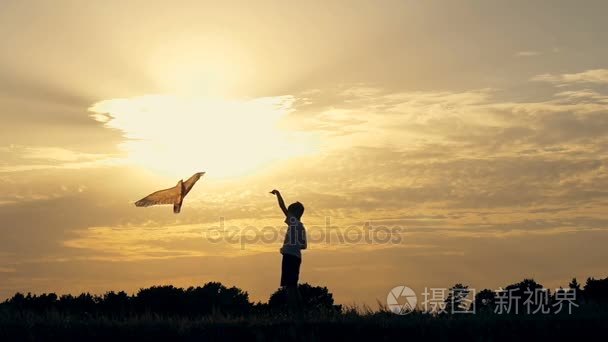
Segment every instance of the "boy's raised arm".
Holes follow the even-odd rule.
[[[270,192],[270,193],[276,196],[278,201],[279,206],[285,215],[286,217],[287,215],[287,209],[285,205],[284,201],[279,191],[275,189]]]

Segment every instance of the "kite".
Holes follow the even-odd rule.
[[[146,207],[156,205],[165,205],[172,204],[174,213],[180,213],[181,207],[184,199],[196,183],[206,172],[200,172],[195,174],[185,181],[181,180],[177,183],[177,185],[171,188],[157,191],[134,203],[138,207]]]

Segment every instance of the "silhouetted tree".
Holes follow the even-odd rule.
[[[127,313],[132,311],[131,304],[131,298],[126,292],[122,291],[116,293],[113,291],[105,293],[100,303],[101,305],[101,310],[107,313],[121,314]]]
[[[95,296],[88,293],[83,293],[77,296],[69,295],[62,295],[59,299],[55,293],[37,295],[16,293],[11,299],[6,300],[4,304],[13,309],[21,310],[40,311],[57,310],[70,313],[87,315],[92,314],[126,315],[150,312],[163,315],[170,314],[189,315],[194,316],[215,313],[242,315],[249,313],[253,305],[249,300],[248,293],[236,287],[229,288],[217,282],[211,282],[199,287],[191,287],[186,290],[172,286],[153,286],[149,288],[140,289],[136,295],[130,296],[124,291],[117,292],[111,291],[106,293],[102,296]]]
[[[337,312],[341,311],[341,305],[334,305],[333,295],[328,291],[327,287],[313,286],[305,283],[298,285],[298,288],[302,303],[302,309],[307,311]],[[272,294],[269,300],[269,306],[271,310],[277,310],[282,311],[287,310],[288,305],[286,289],[281,288]]]
[[[571,282],[569,284],[569,288],[578,291],[580,291],[580,284],[578,283],[576,278],[573,278]]]
[[[537,290],[544,290],[543,286],[532,279],[525,279],[518,283],[509,285],[504,289],[510,293],[508,297],[512,300],[512,308],[511,313],[516,313],[520,314],[527,313],[527,311],[532,311],[537,309],[536,305],[541,305],[540,300],[538,302],[534,297]],[[549,300],[545,303],[545,309],[551,304]],[[547,289],[547,299],[549,299],[550,292]],[[531,302],[526,303],[527,299]]]
[[[186,304],[183,288],[177,288],[171,285],[165,286],[155,286],[145,289],[140,289],[134,299],[135,308],[141,312],[152,312],[160,314],[176,313],[181,312]]]
[[[234,287],[228,288],[220,283],[216,282],[210,282],[201,287],[190,287],[185,291],[189,313],[204,314],[209,314],[214,312],[218,312],[226,314],[242,315],[248,313],[253,305],[249,301],[248,293],[238,288]]]
[[[57,300],[58,298],[56,294],[52,293],[44,293],[40,295],[33,295],[29,293],[25,296],[17,292],[17,294],[7,302],[13,307],[18,309],[38,311],[42,311],[56,309],[58,304]]]
[[[10,305],[14,308],[23,309],[26,305],[26,301],[25,296],[21,293],[17,292],[14,296],[6,301],[6,303]]]
[[[467,301],[467,297],[471,291],[467,288],[469,287],[459,283],[449,289],[448,295],[445,299],[445,303],[446,313],[451,313],[464,312],[466,311],[471,307]]]
[[[586,301],[604,303],[608,301],[608,277],[604,279],[600,279],[588,278],[584,287],[583,291],[583,295]]]
[[[488,289],[484,289],[476,294],[474,303],[476,312],[482,313],[485,312],[493,312],[495,307],[495,295],[496,297],[495,291]]]

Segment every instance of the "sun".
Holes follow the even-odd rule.
[[[290,158],[312,152],[314,148],[310,138],[300,133],[284,131],[278,128],[278,123],[291,112],[294,100],[292,96],[267,97],[248,100],[238,100],[216,99],[168,95],[146,95],[132,98],[114,99],[98,102],[89,109],[93,118],[103,123],[105,127],[122,131],[126,140],[121,145],[128,155],[128,162],[171,177],[183,177],[197,171],[207,171],[209,176],[221,178],[241,176],[252,172],[273,161]]]

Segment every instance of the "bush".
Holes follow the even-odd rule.
[[[298,285],[298,289],[302,302],[302,310],[309,312],[341,312],[341,305],[334,305],[333,295],[328,291],[327,287],[313,286],[309,284],[306,283]],[[281,288],[272,294],[269,300],[269,308],[274,311],[283,311],[287,309],[288,305],[287,296],[287,292],[285,288]]]

